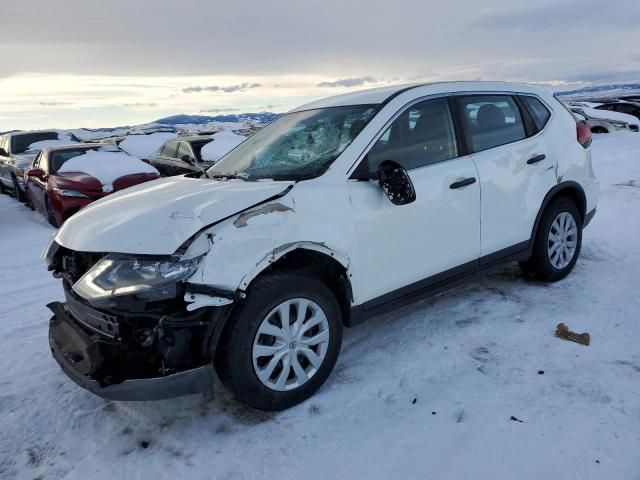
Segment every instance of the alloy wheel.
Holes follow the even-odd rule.
[[[316,373],[323,363],[329,344],[329,324],[326,314],[318,304],[306,298],[295,298],[283,302],[274,308],[263,320],[258,329],[253,343],[252,354],[254,370],[261,383],[269,389],[277,391],[288,391],[301,387]]]
[[[548,236],[547,249],[548,257],[553,267],[559,270],[566,268],[574,258],[577,246],[578,236],[578,230],[576,222],[573,216],[567,212],[563,212],[558,214],[552,223]]]

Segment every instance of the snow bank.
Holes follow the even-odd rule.
[[[201,154],[203,160],[207,162],[216,162],[230,151],[243,142],[247,138],[243,136],[236,134],[230,130],[223,130],[211,136],[213,141],[202,147]]]
[[[142,159],[149,159],[153,158],[158,149],[167,141],[176,138],[177,134],[168,132],[158,132],[146,135],[129,135],[118,145],[121,149],[133,156]]]
[[[159,174],[159,172],[152,166],[136,158],[121,152],[115,152],[95,151],[91,150],[84,154],[67,160],[58,171],[59,173],[70,172],[80,172],[85,173],[99,180],[102,185],[103,192],[109,192],[113,191],[113,182],[120,177],[128,175],[144,173]]]
[[[627,123],[631,125],[636,125],[640,127],[640,120],[632,115],[612,111],[595,109],[586,107],[580,107],[587,115],[593,118],[608,120]]]

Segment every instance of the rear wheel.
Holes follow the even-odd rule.
[[[575,203],[568,198],[560,197],[552,202],[545,211],[537,232],[531,258],[521,265],[526,272],[543,281],[557,281],[567,276],[574,267],[580,253],[582,238],[582,217]]]
[[[592,133],[595,134],[604,134],[609,133],[607,129],[603,127],[596,126],[596,127],[591,128]]]
[[[332,292],[321,282],[311,276],[289,273],[276,273],[258,279],[250,290],[247,298],[230,319],[228,327],[219,343],[216,367],[221,380],[237,399],[257,409],[270,411],[286,409],[307,399],[321,387],[333,369],[339,353],[342,339],[342,320],[340,308]]]

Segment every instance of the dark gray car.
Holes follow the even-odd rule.
[[[201,172],[209,168],[214,163],[204,161],[201,156],[201,150],[203,146],[212,141],[212,138],[207,136],[193,136],[191,137],[184,137],[166,142],[158,151],[154,159],[151,161],[152,165],[158,169],[163,176],[170,176],[196,172]]]

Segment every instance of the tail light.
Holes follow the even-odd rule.
[[[577,134],[577,141],[581,144],[583,148],[587,148],[591,145],[592,141],[592,134],[591,130],[587,124],[583,121],[576,122]]]

